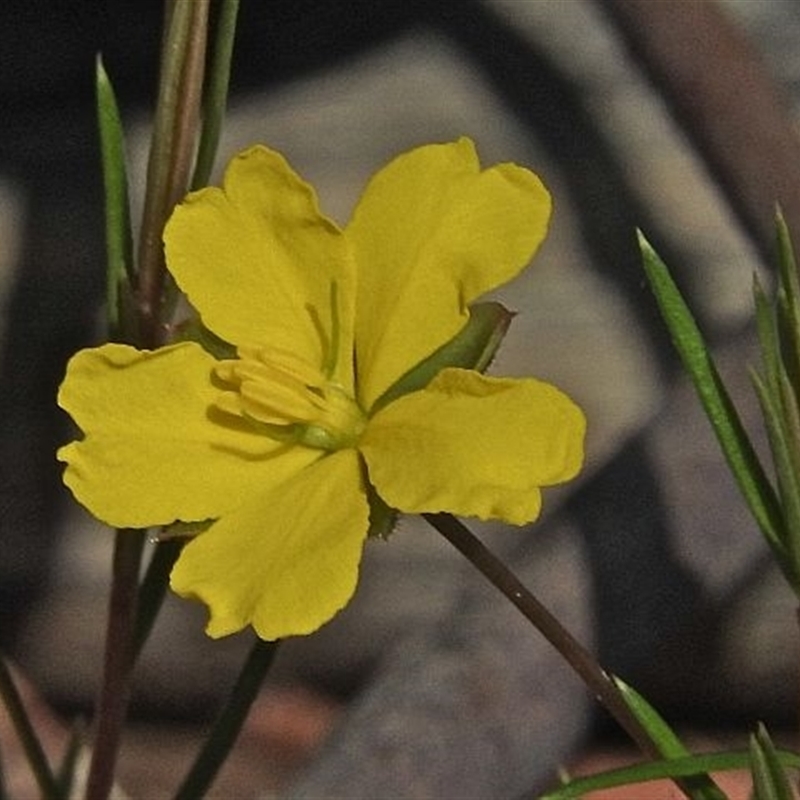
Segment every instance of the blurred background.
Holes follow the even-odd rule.
[[[687,387],[642,278],[634,229],[642,227],[674,270],[734,385],[734,395],[754,420],[746,369],[754,360],[750,284],[754,270],[770,273],[771,216],[777,200],[791,223],[800,223],[800,151],[794,138],[797,101],[800,98],[800,7],[791,0],[242,0],[229,117],[218,163],[254,141],[277,148],[318,189],[324,211],[343,224],[370,174],[398,153],[423,142],[474,139],[484,164],[515,160],[539,173],[555,197],[552,231],[531,269],[499,295],[518,315],[493,370],[499,374],[535,374],[567,390],[585,409],[590,422],[586,471],[575,485],[547,495],[543,524],[524,532],[477,525],[489,544],[529,579],[611,666],[696,730],[745,729],[757,719],[790,724],[796,698],[796,630],[792,600],[776,579]],[[0,9],[0,643],[61,712],[90,708],[100,664],[112,536],[74,505],[60,484],[53,450],[73,433],[54,405],[66,358],[79,347],[101,341],[104,239],[92,89],[95,53],[101,52],[122,106],[138,214],[156,75],[162,3],[124,0],[7,0]],[[553,698],[574,698],[551,712],[548,741],[517,779],[491,775],[475,797],[509,796],[551,773],[571,747],[601,729],[576,684],[541,643],[512,617],[507,652],[491,644],[500,610],[455,553],[415,520],[405,520],[390,542],[368,546],[357,600],[316,636],[287,644],[273,684],[291,693],[261,719],[277,742],[276,726],[288,724],[284,764],[260,763],[260,789],[287,779],[335,719],[347,730],[362,719],[361,744],[327,745],[309,783],[320,793],[334,768],[324,764],[369,763],[370,702],[406,706],[381,686],[391,684],[399,642],[412,642],[417,658],[405,674],[410,702],[382,743],[402,751],[404,738],[418,739],[425,680],[439,692],[436,668],[456,631],[473,643],[458,652],[461,664],[490,643],[497,660],[489,681],[505,688],[524,728]],[[204,611],[179,600],[169,602],[139,671],[134,708],[141,738],[133,737],[132,789],[156,778],[135,770],[166,732],[188,748],[196,726],[209,718],[249,646],[248,635],[208,643],[202,632]],[[464,763],[442,757],[439,773],[463,772]],[[519,664],[543,671],[537,684]],[[456,703],[452,730],[464,726]]]

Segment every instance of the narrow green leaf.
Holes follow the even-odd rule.
[[[799,575],[790,544],[789,531],[800,523],[800,496],[797,492],[797,477],[795,473],[786,440],[786,434],[780,408],[780,398],[774,395],[768,383],[755,372],[751,372],[751,377],[760,405],[766,429],[782,502],[783,526],[779,537],[774,539],[767,536],[766,538],[788,582],[796,590]]]
[[[203,116],[198,153],[191,185],[191,189],[198,189],[208,184],[216,155],[226,110],[231,63],[239,4],[239,0],[223,0],[219,13],[216,26],[216,34],[207,88],[203,100]]]
[[[742,769],[748,769],[750,765],[750,751],[745,751],[694,755],[660,761],[641,763],[573,780],[568,784],[540,796],[539,800],[571,800],[582,797],[586,793],[633,784],[665,779],[675,779],[696,775]],[[800,756],[792,751],[775,750],[775,758],[782,767],[795,769],[800,768]]]
[[[627,704],[647,731],[663,757],[667,759],[682,758],[690,755],[688,750],[663,718],[643,696],[615,675],[612,679],[619,689]],[[708,775],[698,775],[684,779],[681,787],[695,800],[725,800],[725,794]]]
[[[786,389],[782,377],[785,373],[781,353],[776,314],[756,275],[754,279],[753,289],[758,336],[764,372],[763,377],[751,370],[751,378],[760,404],[762,415],[767,432],[780,496],[783,525],[779,533],[781,538],[775,541],[767,539],[790,585],[795,586],[797,572],[790,553],[792,549],[789,532],[798,522],[797,502],[793,486],[796,482],[796,473],[791,465],[794,458],[790,455],[782,410]]]
[[[782,541],[783,521],[778,500],[723,383],[695,321],[665,265],[640,232],[639,237],[645,272],[675,345],[690,376],[728,464],[751,512],[759,527],[771,544]]]
[[[776,220],[779,270],[779,283],[774,304],[770,305],[756,281],[756,304],[759,335],[765,372],[763,385],[757,389],[767,424],[785,523],[783,544],[790,560],[794,579],[789,579],[796,593],[800,596],[800,409],[798,405],[798,393],[800,389],[800,284],[791,240],[783,217],[778,213]]]
[[[781,485],[781,498],[786,524],[786,547],[794,563],[796,576],[800,576],[800,419],[793,386],[785,364],[781,362],[779,370],[779,396],[781,412],[781,431],[783,438],[782,444],[785,450],[787,463],[784,472],[778,472],[778,478]],[[800,581],[797,588],[800,592]]]
[[[793,386],[800,387],[800,284],[794,252],[788,228],[782,215],[779,210],[776,216],[776,232],[779,274],[778,311],[778,319],[781,342],[781,353]]]
[[[372,414],[401,396],[422,389],[445,367],[458,367],[483,371],[490,365],[514,315],[497,302],[483,302],[470,306],[470,317],[464,328],[451,340],[396,381],[373,405]]]
[[[763,725],[759,725],[757,732],[750,737],[750,763],[753,780],[753,800],[796,800],[780,757]]]
[[[102,58],[98,55],[96,63],[96,101],[104,186],[107,265],[106,279],[107,289],[107,316],[110,333],[115,336],[119,327],[119,294],[122,286],[133,285],[133,248],[123,128],[113,87],[102,63]]]
[[[757,275],[754,275],[753,286],[753,291],[758,337],[766,379],[772,391],[776,394],[777,384],[778,366],[780,362],[780,348],[777,330],[777,324],[773,310],[769,300],[761,285]]]
[[[631,709],[647,730],[658,747],[661,755],[667,758],[687,756],[689,752],[663,718],[643,696],[617,676],[613,676],[613,680]]]

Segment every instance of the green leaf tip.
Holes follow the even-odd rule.
[[[689,757],[690,753],[669,725],[650,703],[634,689],[615,675],[612,679],[630,708],[647,732],[656,746],[660,755],[668,760]],[[699,773],[695,775],[684,777],[680,787],[694,800],[726,800],[726,796],[709,775]]]
[[[133,265],[133,249],[128,184],[125,157],[124,133],[113,85],[104,67],[102,57],[99,53],[96,58],[96,99],[104,191],[106,254],[107,312],[108,328],[115,339],[120,327],[121,305],[124,301],[120,294],[129,286],[134,284]]]
[[[785,771],[785,765],[771,740],[765,727],[761,723],[757,730],[750,738],[750,767],[753,780],[753,800],[795,800],[795,795]]]
[[[640,231],[638,236],[642,254],[644,271],[674,344],[689,375],[728,464],[752,515],[767,540],[779,555],[783,551],[784,520],[778,499],[719,374],[708,348],[692,314],[664,263]]]

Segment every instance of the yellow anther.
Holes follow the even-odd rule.
[[[366,418],[356,402],[344,389],[328,379],[323,372],[287,351],[268,347],[239,348],[239,359],[221,361],[215,368],[215,375],[224,383],[228,385],[218,398],[217,405],[223,412],[236,414],[267,426],[277,426],[284,431],[292,428],[296,441],[311,447],[332,450],[354,445],[366,425]]]

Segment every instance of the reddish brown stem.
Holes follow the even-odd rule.
[[[162,322],[160,318],[166,275],[162,241],[164,226],[175,205],[187,190],[190,178],[200,111],[208,24],[209,0],[192,0],[192,3],[176,3],[169,20],[170,31],[163,55],[162,71],[148,171],[140,241],[137,283],[138,345],[153,348],[162,342]]]
[[[107,800],[113,785],[115,768],[130,695],[130,681],[134,660],[134,636],[137,602],[139,570],[145,537],[145,531],[121,530],[116,533],[113,558],[112,581],[105,646],[104,671],[97,708],[96,727],[91,761],[86,790],[86,800]]]

